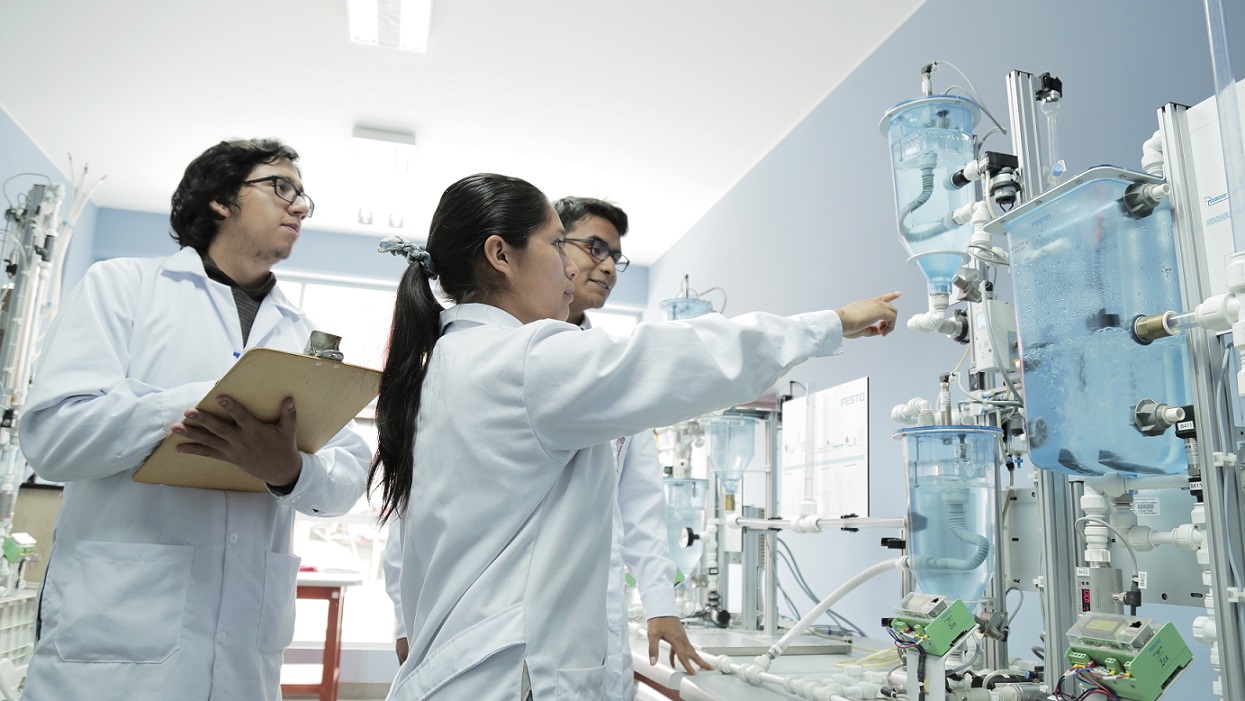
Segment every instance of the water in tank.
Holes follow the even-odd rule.
[[[664,300],[660,304],[664,313],[666,321],[670,321],[698,317],[709,313],[713,311],[711,304],[706,300],[694,297],[680,297]]]
[[[913,571],[921,591],[967,602],[980,600],[994,572],[995,522],[998,444],[1003,431],[996,428],[952,425],[909,428],[897,431],[895,436],[902,440],[909,481],[909,550]]]
[[[890,143],[900,237],[910,255],[928,278],[930,293],[948,293],[953,275],[967,257],[966,251],[972,235],[971,224],[957,225],[950,218],[953,210],[974,201],[974,187],[954,188],[949,177],[974,159],[972,130],[979,117],[979,110],[970,100],[954,96],[935,96],[906,101],[889,110],[884,116],[880,126]]]
[[[705,499],[708,480],[688,478],[665,478],[665,490],[668,510],[667,515],[667,526],[670,557],[686,577],[695,572],[703,552],[703,541],[701,537],[704,524]]]
[[[1084,172],[989,225],[1005,229],[1009,240],[1031,459],[1040,468],[1081,475],[1097,475],[1118,472],[1130,475],[1175,474],[1185,470],[1183,443],[1171,429],[1159,436],[1145,436],[1135,428],[1133,411],[1143,398],[1180,407],[1191,403],[1184,338],[1171,337],[1140,346],[1129,331],[1136,316],[1180,309],[1177,266],[1170,209],[1165,201],[1146,216],[1129,215],[1122,201],[1135,185],[1162,182],[1148,176],[1103,166]]]
[[[751,417],[722,415],[703,418],[702,423],[706,425],[709,444],[709,457],[710,469],[717,473],[724,495],[724,508],[728,511],[735,511],[735,496],[738,492],[738,485],[747,466],[751,463],[755,453],[755,436],[760,420]]]

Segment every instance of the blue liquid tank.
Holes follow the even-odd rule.
[[[994,572],[995,523],[999,445],[1003,431],[992,427],[951,425],[908,428],[897,431],[895,436],[902,440],[909,481],[909,549],[913,571],[921,591],[967,602],[980,601]]]
[[[713,312],[711,304],[706,300],[695,297],[680,297],[663,300],[660,304],[666,321],[671,321],[699,317]]]
[[[953,96],[935,96],[906,101],[889,110],[883,117],[880,128],[890,141],[900,237],[906,249],[928,279],[930,294],[949,294],[953,275],[966,259],[972,232],[971,224],[957,225],[950,218],[954,210],[975,200],[974,187],[954,188],[949,183],[950,176],[974,159],[973,128],[979,117],[979,110],[970,100]]]
[[[1184,445],[1171,430],[1156,436],[1143,435],[1134,425],[1133,410],[1143,398],[1180,407],[1191,403],[1184,337],[1168,337],[1143,346],[1132,338],[1132,322],[1137,316],[1181,308],[1170,206],[1164,201],[1145,217],[1127,213],[1123,202],[1137,186],[1162,183],[1151,176],[1100,166],[1067,181],[988,226],[1001,226],[1009,237],[1031,459],[1039,468],[1080,475],[1099,475],[1117,472],[1129,475],[1176,474],[1185,471]]]

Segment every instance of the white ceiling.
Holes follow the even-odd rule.
[[[67,153],[107,180],[93,198],[99,206],[163,213],[187,162],[222,137],[277,136],[300,152],[305,185],[318,204],[312,229],[387,235],[389,229],[357,225],[355,188],[369,186],[369,174],[349,170],[350,136],[354,124],[414,132],[419,143],[406,232],[422,237],[441,191],[462,176],[485,170],[524,177],[553,198],[571,194],[607,197],[624,207],[633,219],[626,252],[639,264],[650,264],[692,226],[713,204],[923,3],[919,0],[434,0],[428,53],[415,54],[349,43],[345,0],[4,0],[0,10],[0,103],[52,161],[68,171]]]

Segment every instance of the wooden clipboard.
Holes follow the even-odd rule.
[[[284,397],[294,397],[297,416],[297,445],[300,452],[314,453],[321,448],[378,395],[380,371],[337,361],[267,348],[254,348],[247,351],[196,406],[198,410],[223,418],[229,417],[217,400],[222,395],[230,396],[263,422],[276,422]],[[178,453],[174,448],[188,439],[171,433],[135,473],[133,479],[139,482],[196,488],[252,492],[268,491],[264,483],[230,463],[201,456]]]

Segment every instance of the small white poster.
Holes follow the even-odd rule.
[[[869,505],[868,490],[869,465],[868,454],[868,377],[862,378],[785,402],[782,415],[781,502],[782,518],[793,518],[802,515],[802,504],[810,495],[816,505],[816,514],[823,518],[838,518],[850,514],[867,518]],[[811,434],[812,441],[805,440]]]

